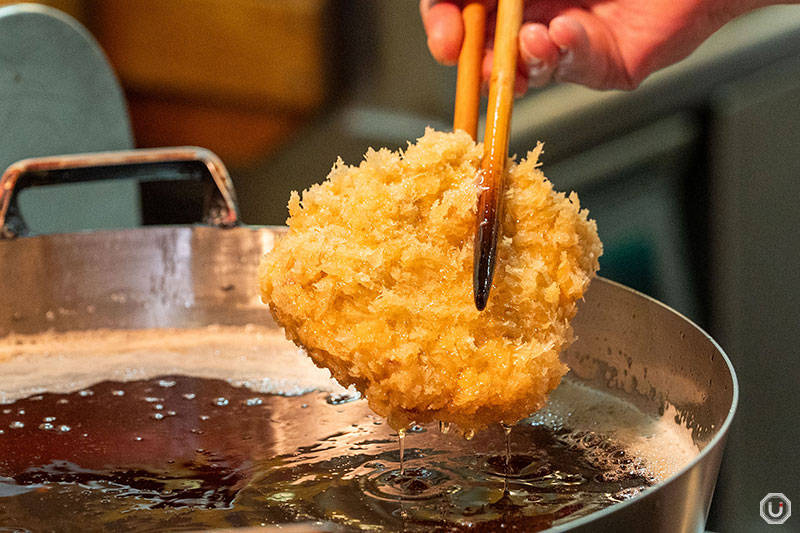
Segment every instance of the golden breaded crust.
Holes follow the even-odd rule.
[[[436,420],[455,423],[465,430],[478,430],[493,422],[514,422],[541,408],[568,369],[557,356],[572,340],[569,322],[591,278],[595,275],[602,250],[595,224],[579,206],[577,195],[557,194],[537,166],[541,144],[517,165],[509,163],[503,227],[494,282],[487,309],[478,313],[473,302],[472,284],[474,231],[476,220],[476,179],[483,148],[463,132],[447,133],[429,131],[403,153],[370,150],[358,168],[337,162],[325,182],[305,190],[302,200],[293,192],[289,204],[289,231],[261,261],[259,276],[262,297],[290,340],[305,348],[317,365],[327,367],[342,385],[355,385],[375,412],[387,418],[393,428]]]

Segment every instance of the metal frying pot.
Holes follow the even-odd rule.
[[[273,324],[258,294],[256,279],[258,260],[284,229],[238,226],[234,193],[223,165],[208,151],[191,148],[138,151],[29,160],[10,167],[0,182],[0,224],[5,240],[0,240],[0,342],[8,334],[100,329],[193,328],[209,325]],[[661,303],[608,280],[597,279],[588,292],[574,323],[577,340],[564,355],[574,378],[595,389],[613,393],[648,413],[661,414],[667,405],[676,407],[681,424],[688,426],[701,453],[674,476],[631,499],[558,527],[553,530],[598,531],[695,531],[704,529],[727,433],[737,404],[738,388],[733,368],[721,348],[696,325]],[[151,227],[129,230],[23,237],[27,230],[16,207],[16,195],[22,188],[57,181],[84,181],[106,177],[111,173],[148,180],[193,179],[206,183],[205,226]],[[0,393],[4,388],[0,358]]]

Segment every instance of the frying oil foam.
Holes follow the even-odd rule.
[[[82,389],[103,380],[134,381],[170,374],[185,374],[197,377],[225,379],[234,385],[247,387],[257,392],[287,395],[296,395],[315,390],[338,392],[345,390],[331,379],[329,371],[316,367],[303,351],[285,339],[281,330],[249,325],[245,327],[212,326],[196,330],[161,329],[145,330],[103,330],[33,335],[13,335],[0,340],[0,403],[10,403],[20,398],[44,392],[66,393]]]
[[[656,418],[645,414],[621,399],[567,378],[550,396],[549,403],[529,420],[533,423],[556,428],[569,428],[574,433],[591,432],[609,437],[632,455],[644,461],[649,472],[658,479],[666,479],[691,461],[700,451],[691,439],[691,430],[675,423],[676,408],[668,404],[662,417]]]

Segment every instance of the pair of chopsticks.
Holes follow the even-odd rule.
[[[497,253],[497,243],[501,233],[501,213],[511,114],[513,103],[518,51],[518,35],[522,19],[523,6],[521,0],[498,0],[493,63],[489,91],[486,126],[484,138],[484,151],[478,183],[478,204],[475,236],[473,284],[474,301],[479,312],[486,307],[493,278]],[[484,48],[486,9],[483,0],[468,0],[463,7],[464,38],[459,56],[454,121],[454,129],[463,129],[476,140],[479,111],[481,69]]]

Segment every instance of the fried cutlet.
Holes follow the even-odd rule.
[[[472,290],[474,228],[476,221],[476,178],[484,148],[463,132],[444,133],[431,130],[404,151],[370,150],[358,166],[347,166],[339,159],[325,181],[299,195],[293,192],[289,204],[288,231],[262,259],[259,275],[261,296],[290,339],[304,348],[317,365],[327,368],[343,386],[353,385],[366,397],[371,408],[395,428],[435,420],[454,423],[467,432],[497,422],[512,423],[540,409],[567,370],[558,355],[573,340],[570,323],[580,299],[597,270],[602,249],[595,224],[580,207],[577,195],[557,193],[538,167],[541,143],[519,163],[509,162],[497,266],[489,304],[482,313],[475,309]]]

